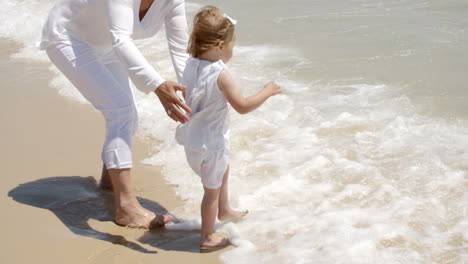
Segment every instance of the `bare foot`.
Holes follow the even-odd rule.
[[[110,179],[110,176],[104,164],[103,167],[101,175],[100,188],[104,190],[113,191],[113,188],[112,183]]]
[[[221,249],[229,245],[230,244],[226,234],[217,232],[211,234],[206,237],[201,239],[200,244],[200,252],[205,253],[206,253]]]
[[[231,210],[223,211],[220,210],[218,213],[218,219],[223,222],[235,222],[239,221],[246,216],[249,212],[248,210],[240,211]]]
[[[150,229],[163,226],[167,223],[172,220],[172,216],[168,215],[159,215],[147,210],[143,208],[134,208],[130,209],[117,209],[115,216],[115,221],[118,225],[135,228],[143,228]]]

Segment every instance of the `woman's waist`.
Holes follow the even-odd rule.
[[[72,24],[66,25],[57,25],[49,26],[49,28],[44,29],[42,36],[42,41],[55,42],[68,42],[79,41],[85,43],[91,47],[99,49],[112,49],[112,42],[110,33],[107,29],[103,29],[95,31],[88,31],[84,30],[79,26]]]
[[[97,5],[100,1],[96,1],[82,0],[78,1],[62,0],[56,4],[51,11],[43,28],[41,42],[72,42],[76,40],[83,42],[96,49],[104,49],[112,47],[112,43],[106,16],[102,7]]]

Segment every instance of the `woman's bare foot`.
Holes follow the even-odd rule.
[[[218,219],[223,222],[235,222],[239,221],[246,216],[249,212],[248,210],[241,211],[237,211],[230,209],[228,210],[219,210],[218,215]]]
[[[105,170],[105,166],[103,166],[103,171],[102,176],[103,180],[101,185],[105,185],[105,179],[112,179],[112,184],[114,193],[115,205],[116,209],[115,214],[115,221],[118,225],[136,228],[152,228],[164,226],[168,222],[172,220],[172,217],[168,215],[158,215],[142,207],[137,199],[137,198],[131,187],[131,181],[130,168],[120,169],[109,169]]]
[[[100,188],[104,190],[113,191],[113,188],[109,173],[108,172],[105,166],[106,165],[103,165],[102,174],[101,172]]]
[[[163,226],[167,223],[172,220],[172,216],[168,215],[159,215],[152,212],[146,209],[142,208],[133,208],[131,209],[117,209],[115,215],[115,221],[118,225],[135,228],[143,228],[150,229]]]
[[[200,240],[200,251],[203,253],[211,252],[212,251],[221,249],[229,245],[229,241],[227,235],[223,233],[221,233],[215,232],[217,233],[212,233],[209,235],[205,237]]]

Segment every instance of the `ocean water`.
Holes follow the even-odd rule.
[[[233,206],[251,211],[246,219],[236,224],[217,225],[220,230],[230,233],[236,248],[220,255],[223,263],[409,263],[468,263],[468,110],[465,103],[468,98],[468,2],[459,0],[410,1],[406,0],[356,0],[352,1],[322,0],[225,1],[187,1],[187,14],[189,18],[203,5],[216,4],[238,21],[235,54],[229,66],[244,94],[251,95],[271,79],[283,86],[284,93],[274,97],[253,113],[240,115],[232,111],[230,192]],[[176,189],[178,195],[187,202],[172,213],[187,221],[168,227],[176,229],[198,228],[202,189],[199,181],[186,164],[183,149],[174,142],[175,124],[168,119],[154,96],[137,93],[140,116],[139,135],[150,139],[153,152],[142,163],[162,166],[164,176]],[[54,1],[30,1],[4,0],[0,27],[1,37],[13,40],[23,45],[22,49],[12,57],[47,67],[58,74],[50,81],[60,94],[83,103],[87,103],[57,70],[48,63],[45,54],[33,48],[42,24]],[[151,39],[137,42],[140,48],[156,69],[169,79],[175,79],[163,33]]]

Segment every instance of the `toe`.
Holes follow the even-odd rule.
[[[164,225],[172,220],[172,216],[170,215],[156,215],[152,220],[149,226],[149,228],[152,228],[163,227]]]

